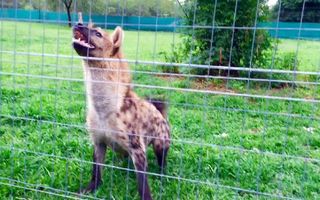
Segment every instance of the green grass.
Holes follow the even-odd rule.
[[[320,69],[320,61],[319,57],[320,51],[320,42],[318,41],[297,40],[293,40],[285,39],[286,40],[281,40],[280,44],[278,46],[279,51],[282,52],[292,52],[296,53],[297,48],[298,48],[298,52],[297,52],[299,63],[299,70],[304,71],[319,71]]]
[[[173,142],[169,153],[166,177],[149,176],[152,193],[155,199],[233,199],[257,199],[256,195],[250,191],[297,198],[316,199],[320,196],[320,104],[205,94],[196,92],[185,92],[177,90],[151,89],[135,87],[138,95],[165,96],[170,102],[169,113]],[[81,63],[80,59],[12,54],[3,52],[0,56],[1,73],[0,96],[0,199],[6,199],[10,197],[14,199],[65,199],[50,193],[75,196],[69,192],[75,192],[89,182],[91,166],[92,147],[86,131],[83,127],[85,120],[85,102]],[[1,21],[0,26],[1,51],[29,52],[64,55],[74,55],[70,42],[71,33],[69,28],[54,25],[31,23],[18,23]],[[93,197],[119,199],[138,199],[134,172],[127,172],[124,168],[133,167],[131,162],[108,151],[103,179],[104,183]],[[163,33],[126,31],[124,49],[128,58],[143,60],[161,60],[157,53],[164,50],[170,50],[173,39],[173,33]],[[294,90],[290,88],[268,90],[261,88],[246,89],[246,84],[239,81],[229,81],[231,92],[248,92],[254,94],[285,96],[291,96],[299,98],[320,98],[320,87],[299,87]],[[195,80],[189,79],[165,78],[139,73],[134,73],[134,83],[181,88],[194,88]],[[319,51],[319,42],[302,41],[308,45],[300,45],[307,65],[315,67],[319,59],[313,52]],[[151,148],[148,152],[149,172],[159,173]],[[295,41],[283,40],[280,51],[292,51]],[[159,66],[142,66],[131,64],[132,69],[159,71]],[[204,89],[212,85],[224,91],[224,82],[211,81],[203,85]],[[308,161],[296,157],[307,157],[315,160]],[[318,69],[305,67],[304,70],[316,71]],[[274,198],[262,195],[258,199]],[[23,74],[20,76],[13,76],[8,73]],[[173,41],[178,42],[178,34]],[[31,77],[23,76],[30,73]],[[234,190],[240,187],[244,190]]]

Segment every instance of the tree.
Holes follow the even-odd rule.
[[[60,11],[61,1],[65,8],[70,18],[70,13],[71,11],[75,12],[80,11],[85,14],[109,15],[142,16],[157,16],[161,17],[176,16],[180,16],[180,10],[178,9],[176,0],[123,0],[96,0],[92,1],[84,0],[75,0],[77,1],[67,0],[52,1],[44,0],[36,0],[32,1],[28,0],[3,0],[3,8],[15,8],[16,4],[18,8],[27,9],[34,9],[41,10]]]
[[[203,64],[245,67],[260,63],[261,64],[265,63],[263,53],[271,47],[271,40],[266,30],[257,30],[246,28],[247,27],[254,27],[256,22],[267,20],[269,7],[266,4],[266,0],[251,0],[241,1],[233,0],[225,1],[203,0],[186,0],[182,6],[186,16],[183,24],[190,28],[183,29],[183,41],[179,47],[180,53],[171,54],[183,56],[185,61],[197,64]],[[200,74],[207,74],[208,69],[197,69],[195,73]],[[217,73],[217,70],[212,70],[208,72],[213,74]],[[232,27],[243,27],[243,29]],[[171,60],[180,60],[171,58]]]
[[[279,0],[276,5],[272,8],[272,18],[273,20],[277,20],[278,16],[279,8],[280,5],[280,18],[279,20],[283,22],[300,22],[304,0],[281,0],[281,6]],[[303,22],[318,23],[320,22],[320,1],[318,0],[305,0],[305,5],[304,9]]]
[[[71,7],[73,0],[61,0],[62,2],[65,6],[67,12],[68,18],[68,24],[70,28],[72,26],[71,21],[72,21],[71,16]]]

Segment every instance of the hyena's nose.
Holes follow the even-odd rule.
[[[80,29],[86,27],[81,23],[77,23],[75,26],[75,27]]]
[[[73,29],[79,31],[84,31],[86,28],[83,24],[79,23],[75,25],[74,25]]]

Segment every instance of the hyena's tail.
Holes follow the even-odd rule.
[[[148,101],[154,105],[159,112],[160,110],[160,112],[163,116],[163,117],[167,118],[167,104],[164,100],[160,99],[148,98]]]

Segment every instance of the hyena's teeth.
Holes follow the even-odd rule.
[[[79,38],[73,38],[73,42],[77,43],[83,46],[90,48],[94,48],[94,46],[84,40],[82,40]]]

